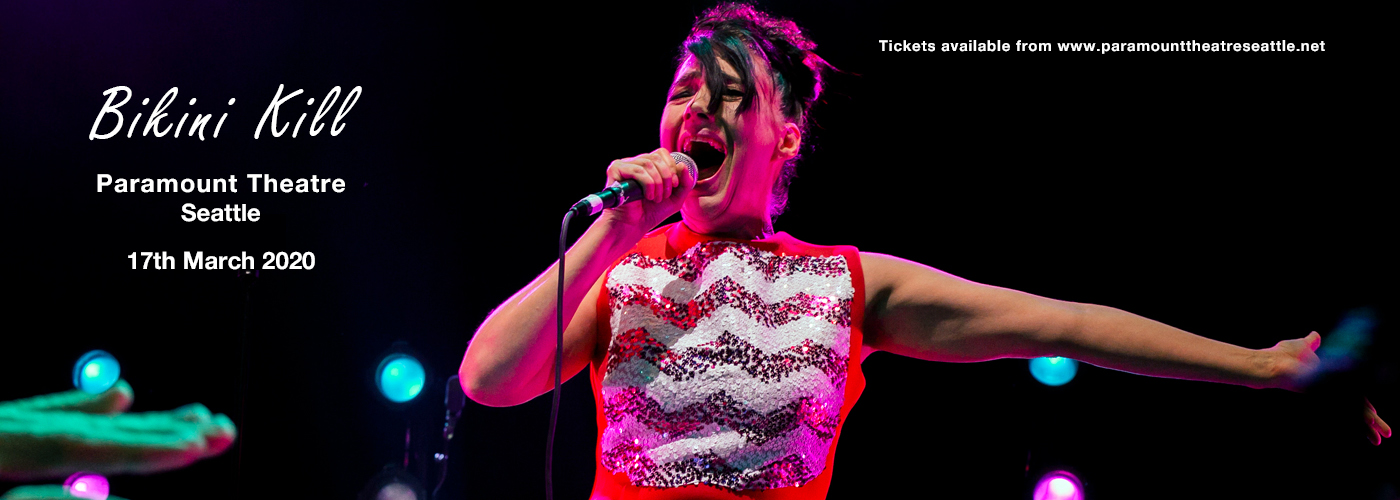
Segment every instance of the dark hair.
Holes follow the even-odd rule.
[[[779,100],[779,107],[785,118],[795,123],[805,138],[808,131],[808,113],[821,93],[823,72],[835,68],[813,52],[817,44],[805,36],[797,25],[790,20],[766,14],[749,5],[738,3],[723,3],[704,12],[696,21],[683,47],[681,60],[688,54],[694,56],[704,69],[706,87],[710,94],[709,112],[716,115],[722,103],[724,82],[717,58],[721,58],[736,68],[745,92],[736,110],[741,113],[751,108],[756,93],[751,58],[761,57],[768,64]],[[796,176],[795,165],[800,155],[786,161],[772,188],[773,202],[769,209],[770,217],[776,218],[786,207],[789,183]]]

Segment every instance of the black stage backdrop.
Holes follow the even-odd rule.
[[[64,390],[75,358],[92,348],[116,354],[137,394],[134,411],[165,410],[196,401],[234,418],[241,441],[221,457],[157,476],[112,478],[113,493],[128,498],[350,498],[386,464],[401,462],[405,422],[412,424],[415,473],[439,444],[442,390],[481,319],[553,260],[559,220],[566,206],[599,186],[608,161],[655,149],[658,119],[679,43],[705,3],[631,6],[502,2],[486,7],[451,5],[65,1],[12,3],[0,17],[6,290],[0,398]],[[1347,312],[1368,306],[1380,317],[1367,364],[1353,374],[1385,416],[1399,421],[1391,287],[1392,189],[1374,174],[1383,129],[1361,124],[1379,111],[1379,60],[1363,57],[1362,13],[1256,10],[1244,15],[1173,7],[1110,10],[916,7],[879,1],[763,3],[764,8],[803,22],[827,59],[847,73],[831,77],[787,212],[775,226],[807,241],[899,255],[980,282],[1128,310],[1213,338],[1253,348],[1334,328]],[[1069,385],[1051,389],[1032,380],[1022,359],[970,364],[929,363],[881,353],[863,363],[869,383],[841,438],[830,498],[1026,498],[1040,472],[1066,467],[1087,481],[1088,498],[1389,498],[1396,494],[1397,445],[1370,446],[1339,405],[1317,396],[1142,377],[1086,366]],[[541,498],[549,397],[508,409],[467,404],[442,498]],[[1325,42],[1325,52],[1235,53],[911,52],[882,51],[879,40],[946,42]],[[586,376],[565,383],[555,463],[557,498],[584,498],[594,473],[594,410]],[[214,253],[313,252],[314,270],[262,270],[254,279],[230,270],[132,270],[128,254],[145,251]],[[282,106],[283,125],[315,110],[332,87],[364,89],[339,135],[297,136],[252,138],[279,85],[306,91]],[[398,411],[376,399],[369,372],[395,341],[406,341],[429,367],[431,385],[417,405]],[[158,137],[125,134],[136,112],[148,113],[172,86],[180,89],[164,125],[189,114],[228,114],[218,138]],[[97,175],[120,177],[240,178],[238,194],[122,194],[96,191]],[[344,193],[249,193],[246,174],[344,179]],[[87,139],[110,87],[131,87],[122,133],[104,141]],[[244,204],[262,211],[258,222],[183,222],[184,203],[205,207]]]

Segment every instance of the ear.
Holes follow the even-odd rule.
[[[780,132],[781,136],[775,151],[775,158],[779,158],[786,160],[796,156],[800,150],[802,138],[800,128],[794,123],[785,121]]]

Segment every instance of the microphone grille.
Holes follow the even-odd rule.
[[[686,167],[689,174],[692,179],[696,179],[698,175],[698,169],[694,160],[684,153],[678,152],[672,152],[671,155],[673,159],[676,163],[682,164]]]

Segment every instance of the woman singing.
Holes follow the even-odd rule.
[[[588,367],[597,406],[598,439],[593,499],[746,498],[779,499],[824,498],[830,484],[836,446],[846,417],[865,385],[860,362],[876,349],[924,360],[963,362],[1058,355],[1142,375],[1294,390],[1318,365],[1316,332],[1257,351],[1205,338],[1111,307],[1061,301],[968,281],[915,262],[844,246],[816,246],[774,230],[772,220],[786,205],[787,189],[827,64],[795,24],[742,5],[721,5],[700,16],[686,41],[661,116],[659,149],[613,162],[606,171],[609,181],[635,180],[644,187],[645,200],[604,211],[567,253],[564,304],[556,304],[557,269],[550,268],[495,310],[476,331],[459,370],[467,395],[490,406],[518,405],[553,388],[556,307],[569,314],[564,336],[564,379]],[[1390,436],[1390,428],[1371,409],[1366,414],[1373,443]],[[687,152],[699,164],[696,179],[675,165],[670,152]],[[679,210],[681,222],[655,227]]]

